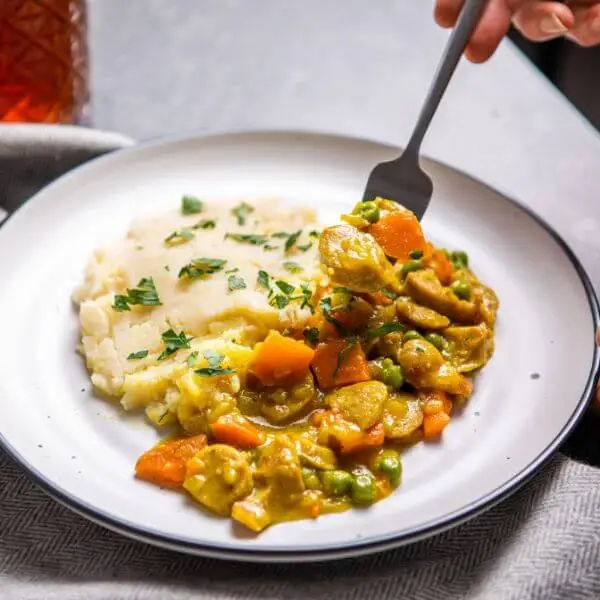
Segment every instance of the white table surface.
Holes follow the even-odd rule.
[[[139,139],[184,132],[213,132],[248,128],[309,129],[362,136],[400,145],[406,143],[448,34],[432,23],[432,0],[183,0],[91,0],[91,34],[95,126],[123,132]],[[527,204],[553,224],[576,250],[598,286],[600,276],[600,136],[509,42],[505,42],[492,61],[481,67],[462,63],[426,140],[424,152],[488,182]]]

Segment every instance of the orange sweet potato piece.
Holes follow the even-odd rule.
[[[258,430],[253,424],[241,417],[237,419],[231,416],[223,416],[210,426],[211,433],[217,441],[242,449],[248,449],[260,446],[263,442],[263,438]]]
[[[369,230],[377,242],[382,248],[386,255],[397,259],[401,261],[406,261],[410,258],[409,254],[414,251],[422,251],[426,257],[429,252],[430,247],[425,238],[418,220],[415,215],[409,212],[399,212],[388,214],[372,225]]]
[[[443,431],[449,423],[451,419],[450,416],[445,412],[441,411],[434,414],[424,416],[423,425],[423,434],[425,439],[432,439],[441,435]]]
[[[135,470],[136,477],[163,487],[177,488],[181,486],[185,478],[187,461],[206,445],[206,436],[198,435],[160,443],[140,456],[136,463]]]
[[[440,282],[444,285],[449,285],[452,281],[454,270],[453,266],[451,262],[443,251],[433,248],[427,263],[434,271]]]
[[[352,344],[346,339],[338,339],[323,343],[317,346],[311,365],[321,389],[326,390],[337,386],[371,380],[371,377],[364,351],[359,343]]]
[[[263,385],[273,385],[300,381],[305,377],[316,352],[302,341],[281,335],[278,331],[271,331],[265,340],[256,346],[249,370],[260,380]]]

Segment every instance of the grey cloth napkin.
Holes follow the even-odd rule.
[[[529,483],[509,499],[475,519],[451,531],[398,550],[358,559],[307,565],[259,565],[224,562],[187,556],[141,544],[90,523],[49,498],[0,450],[0,599],[87,600],[175,600],[187,598],[237,600],[305,599],[310,600],[378,600],[399,599],[432,600],[451,598],[478,600],[514,599],[518,600],[591,599],[600,597],[600,470],[559,454]],[[0,206],[16,207],[28,194],[64,171],[92,157],[129,144],[130,140],[116,135],[73,128],[20,128],[9,130],[0,125]],[[599,434],[587,427],[586,439]]]

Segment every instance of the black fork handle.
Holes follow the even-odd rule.
[[[464,52],[471,35],[481,16],[488,0],[465,0],[464,4],[455,27],[446,46],[443,56],[423,106],[416,125],[403,156],[411,154],[417,162],[421,145],[431,122],[435,114],[460,59]]]

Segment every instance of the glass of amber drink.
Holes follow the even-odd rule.
[[[89,82],[87,32],[87,16],[85,0],[0,0],[0,122],[56,123],[63,124],[86,124],[89,120]]]

